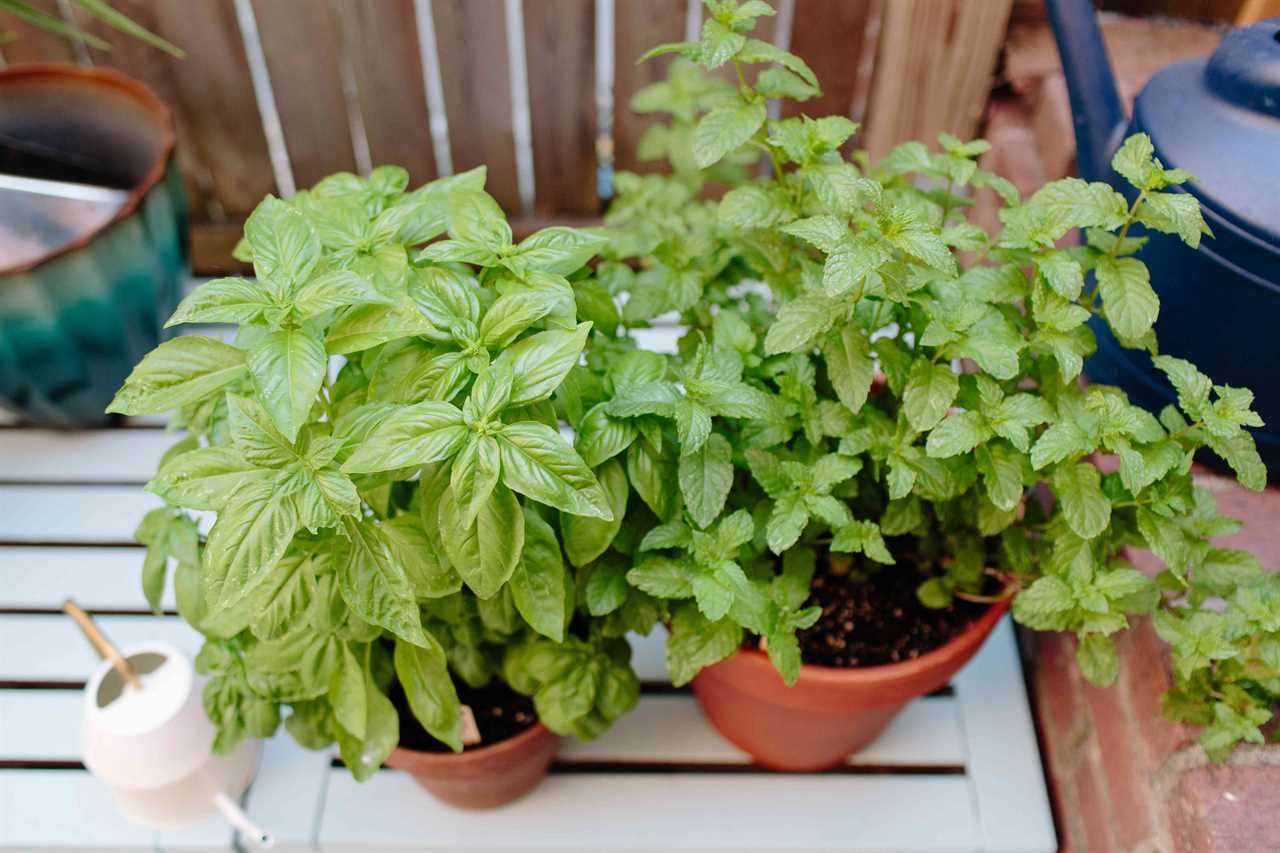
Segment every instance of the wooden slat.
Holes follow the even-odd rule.
[[[521,210],[516,169],[505,15],[502,0],[432,0],[433,16],[449,130],[449,138],[455,172],[483,165],[488,167],[487,189],[510,214]]]
[[[481,812],[458,812],[425,795],[408,774],[385,770],[362,784],[354,782],[344,768],[332,770],[320,835],[325,850],[411,845],[418,850],[666,851],[738,851],[951,851],[976,849],[976,827],[967,780],[961,776],[921,777],[889,776],[798,775],[780,779],[776,775],[660,774],[552,774],[533,794],[499,809]]]
[[[86,610],[129,610],[144,611],[148,609],[141,587],[141,568],[145,551],[141,548],[122,548],[0,546],[0,609],[53,609],[60,606],[63,598],[71,596]],[[171,583],[166,588],[161,604],[164,610],[173,610],[175,606]]]
[[[76,52],[71,42],[62,37],[48,33],[9,14],[0,12],[0,30],[12,34],[14,38],[2,46],[3,55],[9,65],[31,62],[77,62]],[[61,17],[56,0],[27,0],[27,5],[56,18]]]
[[[376,4],[363,0],[340,0],[338,5],[344,45],[356,82],[359,106],[373,165],[391,164],[403,166],[409,171],[413,187],[432,179],[438,174],[431,143],[422,69],[412,0],[380,0]]]
[[[97,665],[99,659],[70,618],[60,613],[44,615],[0,615],[0,681],[17,682],[77,682],[87,680]],[[116,645],[126,651],[131,645],[152,642],[168,643],[193,658],[202,644],[202,636],[176,616],[149,616],[97,616],[94,621]],[[50,593],[59,602],[58,593]]]
[[[980,849],[994,853],[1053,853],[1058,847],[1024,681],[1012,675],[1021,671],[1012,622],[1005,616],[979,654],[958,674],[953,684],[964,727],[964,737],[976,808],[980,816]]]
[[[657,44],[683,40],[687,0],[619,0],[615,6],[613,147],[615,167],[621,171],[648,172],[661,170],[661,164],[641,162],[635,155],[636,144],[647,127],[656,121],[653,116],[633,113],[630,108],[630,102],[636,92],[651,83],[664,79],[674,57],[669,54],[638,65],[636,61],[647,49]]]
[[[326,788],[330,777],[331,754],[329,750],[314,751],[303,748],[285,733],[265,741],[257,773],[246,795],[245,808],[251,819],[272,833],[278,850],[314,850],[312,844],[325,801]],[[254,849],[245,844],[243,850]]]
[[[594,0],[526,0],[523,5],[536,195],[535,208],[541,215],[595,213],[601,208],[597,188],[595,142],[597,133],[595,95],[594,35],[595,31]]]
[[[109,788],[84,770],[0,769],[0,846],[21,850],[57,848],[67,850],[90,848],[124,850],[229,850],[231,835],[224,820],[211,818],[187,829],[172,832],[156,833],[128,821],[112,803]]]
[[[815,117],[831,115],[853,116],[854,97],[863,63],[867,26],[872,17],[880,15],[879,0],[862,0],[834,3],[829,0],[797,0],[789,50],[804,59],[817,74],[823,90],[822,96],[802,103],[791,101],[784,102],[783,116],[804,114]]]
[[[865,144],[874,160],[902,141],[918,138],[932,145],[938,132],[947,131],[967,139],[974,134],[989,94],[991,78],[1005,31],[1012,0],[992,0],[980,4],[958,0],[896,0],[885,4],[868,113]]]
[[[751,764],[750,757],[720,736],[702,714],[693,695],[643,695],[636,708],[618,720],[605,735],[588,742],[565,738],[558,759],[566,773],[583,765],[672,764],[691,767]],[[0,688],[0,762],[20,760],[78,760],[80,755],[79,724],[83,701],[81,689]],[[966,757],[957,704],[953,697],[927,697],[910,704],[877,741],[849,761],[851,766],[876,767],[962,767]]]
[[[356,170],[349,119],[340,70],[342,43],[329,3],[312,0],[253,0],[253,8],[294,177],[299,188],[310,186],[330,173]]]
[[[187,57],[179,60],[106,26],[82,11],[77,11],[77,22],[113,45],[110,52],[92,51],[95,64],[113,66],[149,85],[172,110],[179,143],[180,164],[186,180],[192,218],[197,221],[245,216],[264,194],[275,191],[275,184],[232,0],[205,0],[196,4],[183,0],[115,0],[115,8],[185,49]]]
[[[3,485],[0,489],[0,543],[15,544],[133,544],[133,532],[145,512],[162,504],[161,500],[135,486],[25,486]]]
[[[0,482],[38,483],[75,483],[98,482],[143,484],[152,478],[162,454],[181,437],[161,430],[122,429],[118,430],[67,431],[31,429],[10,429],[0,437]]]

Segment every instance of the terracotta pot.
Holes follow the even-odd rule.
[[[480,809],[501,806],[526,794],[542,780],[559,748],[560,737],[538,723],[522,733],[493,745],[469,750],[462,753],[420,751],[397,747],[386,760],[386,765],[410,773],[419,784],[439,799],[452,806],[467,809]]]
[[[1009,606],[1005,601],[991,606],[986,613],[961,634],[938,648],[911,661],[863,668],[838,668],[804,664],[795,686],[788,688],[763,652],[746,648],[728,659],[703,670],[693,681],[693,690],[706,716],[727,739],[752,755],[758,764],[783,771],[815,771],[837,766],[877,737],[892,719],[909,701],[944,686],[975,654]]]

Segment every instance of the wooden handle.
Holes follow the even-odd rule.
[[[64,603],[63,609],[70,616],[94,647],[100,656],[110,662],[132,688],[141,690],[142,686],[140,679],[129,663],[98,628],[90,616],[71,599],[67,599]]]

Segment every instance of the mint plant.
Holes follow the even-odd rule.
[[[207,637],[196,665],[210,677],[203,702],[218,731],[215,748],[225,752],[246,735],[269,736],[282,721],[299,742],[315,749],[336,741],[347,766],[361,780],[376,770],[399,740],[397,713],[387,695],[396,680],[419,723],[438,740],[461,750],[461,717],[455,679],[477,688],[496,678],[532,696],[541,721],[557,732],[593,737],[637,702],[639,687],[626,641],[597,613],[598,586],[573,567],[593,567],[622,525],[628,493],[625,475],[595,452],[590,465],[561,434],[554,403],[594,339],[613,347],[612,330],[593,329],[588,313],[609,317],[609,294],[585,266],[605,241],[593,233],[550,227],[517,243],[497,202],[483,192],[483,168],[406,191],[407,173],[382,166],[366,179],[339,173],[285,202],[268,196],[249,218],[238,255],[253,264],[256,278],[223,278],[203,284],[182,302],[168,324],[233,324],[233,334],[176,336],[146,356],[123,385],[109,410],[130,415],[175,412],[173,423],[188,433],[166,455],[148,488],[167,502],[144,519],[137,537],[148,546],[142,585],[156,608],[172,561],[179,613]],[[192,511],[215,517],[204,535]]]
[[[844,152],[858,125],[842,116],[769,119],[771,99],[808,100],[820,89],[805,61],[749,34],[757,19],[774,11],[760,0],[708,0],[700,41],[661,45],[645,55],[679,54],[668,79],[637,94],[637,107],[671,113],[671,124],[645,134],[642,153],[671,161],[671,175],[618,175],[619,195],[607,217],[612,237],[597,275],[626,300],[620,318],[631,328],[668,316],[687,328],[675,356],[620,361],[604,372],[611,397],[589,417],[592,444],[626,456],[628,477],[653,524],[639,538],[627,582],[665,607],[671,627],[667,662],[677,684],[741,648],[746,632],[759,636],[786,683],[795,682],[802,661],[795,634],[819,617],[805,602],[819,558],[860,582],[880,572],[919,572],[918,596],[928,606],[1012,600],[1014,618],[1033,629],[1075,632],[1081,671],[1097,685],[1115,680],[1118,664],[1112,637],[1139,615],[1154,613],[1156,629],[1171,643],[1177,685],[1165,698],[1166,715],[1205,726],[1202,744],[1220,759],[1240,740],[1259,742],[1280,691],[1280,585],[1248,552],[1214,547],[1209,539],[1236,529],[1191,476],[1192,455],[1204,448],[1224,459],[1247,488],[1263,489],[1267,477],[1247,428],[1261,425],[1248,390],[1214,384],[1190,363],[1160,352],[1152,330],[1161,305],[1137,252],[1147,239],[1132,229],[1173,234],[1194,247],[1208,232],[1194,197],[1175,188],[1192,176],[1161,165],[1143,134],[1125,140],[1112,165],[1136,190],[1132,201],[1105,184],[1070,178],[1052,182],[1024,200],[1008,181],[977,167],[987,143],[940,135],[936,151],[916,141],[900,145],[877,163]],[[1131,404],[1121,389],[1081,383],[1082,362],[1096,347],[1090,323],[1106,323],[1123,344],[1154,360],[1177,390],[1178,404],[1153,415]],[[1002,231],[990,235],[963,215],[981,188],[1000,196]],[[1126,546],[1149,547],[1167,566],[1155,579],[1135,570],[1121,555]],[[736,86],[698,80],[692,66],[733,69]],[[1082,245],[1058,246],[1073,229],[1084,234]],[[729,190],[714,201],[712,179]]]

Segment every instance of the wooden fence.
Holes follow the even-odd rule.
[[[336,170],[367,171],[373,164],[400,163],[417,182],[484,163],[489,167],[489,189],[513,215],[540,220],[591,217],[602,210],[600,157],[615,152],[617,168],[635,168],[634,145],[648,120],[626,109],[633,92],[665,74],[665,61],[636,66],[635,59],[648,45],[697,35],[703,10],[697,0],[112,0],[117,8],[186,49],[188,58],[179,61],[120,36],[75,11],[75,22],[111,43],[111,52],[86,49],[4,18],[0,26],[19,36],[2,47],[5,62],[68,61],[116,67],[150,85],[174,110],[192,217],[196,269],[209,273],[232,265],[228,253],[246,213],[267,193],[287,194]],[[977,130],[1013,0],[773,0],[780,14],[763,20],[759,35],[806,58],[824,83],[824,96],[803,106],[808,113],[842,113],[865,122],[860,143],[876,154],[907,138],[932,139],[942,129],[966,136]],[[69,13],[69,4],[38,0],[51,14]]]

